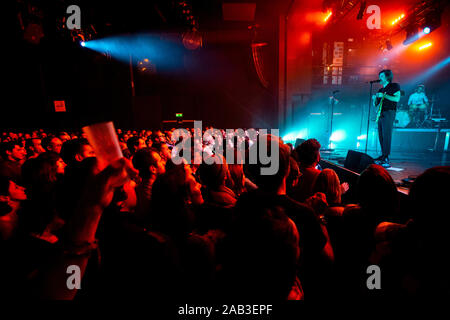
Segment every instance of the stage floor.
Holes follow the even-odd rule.
[[[392,152],[390,157],[391,163],[391,167],[387,169],[391,176],[393,178],[397,185],[401,183],[404,178],[415,177],[419,175],[429,168],[437,166],[450,166],[450,152],[429,152]],[[321,152],[321,157],[325,160],[332,162],[343,167],[348,149],[335,149],[332,153],[325,152]],[[374,158],[379,157],[379,154],[369,151],[367,154]]]

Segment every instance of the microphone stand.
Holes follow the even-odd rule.
[[[332,96],[328,98],[330,99],[331,110],[330,128],[330,129],[328,137],[328,144],[327,149],[323,149],[320,151],[330,153],[334,151],[331,147],[331,138],[333,125],[334,107],[334,106],[338,100],[336,99],[335,94],[340,91],[338,90],[332,92]]]
[[[337,91],[333,91],[332,93],[331,102],[331,112],[330,129],[330,133],[328,141],[328,146],[330,151],[334,151],[333,150],[331,146],[332,142],[331,139],[333,131],[332,132],[333,127],[334,109],[334,105],[335,105],[337,100],[335,96],[336,92]]]
[[[372,104],[372,99],[373,81],[370,81],[370,85],[369,100],[368,118],[367,125],[366,139],[365,152],[367,154],[368,143],[369,135],[370,117],[371,110]]]

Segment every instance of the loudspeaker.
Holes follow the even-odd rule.
[[[364,153],[351,150],[349,150],[346,157],[344,165],[345,168],[355,172],[360,173],[368,167],[369,165],[374,163],[374,159],[368,155]]]

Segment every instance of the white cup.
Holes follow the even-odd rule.
[[[123,157],[113,122],[103,122],[83,127],[82,129],[87,135],[88,140],[95,152],[98,162],[98,166],[100,170],[102,170],[115,161]]]

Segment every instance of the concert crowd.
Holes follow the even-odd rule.
[[[262,175],[260,169],[268,165],[258,160],[256,164],[248,164],[248,153],[259,145],[246,139],[243,154],[236,148],[234,155],[244,161],[230,164],[223,157],[221,163],[174,164],[171,157],[173,130],[116,130],[124,157],[101,170],[93,148],[83,132],[52,132],[43,130],[2,132],[0,138],[0,290],[2,298],[90,300],[107,299],[144,299],[150,301],[224,301],[232,299],[264,301],[418,297],[449,296],[450,286],[446,253],[450,244],[447,232],[450,220],[446,199],[449,195],[450,167],[434,167],[423,172],[412,184],[408,195],[402,200],[393,179],[382,166],[372,164],[359,175],[356,183],[346,182],[334,170],[320,167],[320,143],[312,138],[294,147],[277,136],[268,135],[267,140],[279,149],[279,169],[275,175]],[[377,266],[381,277],[374,277],[368,266]]]

